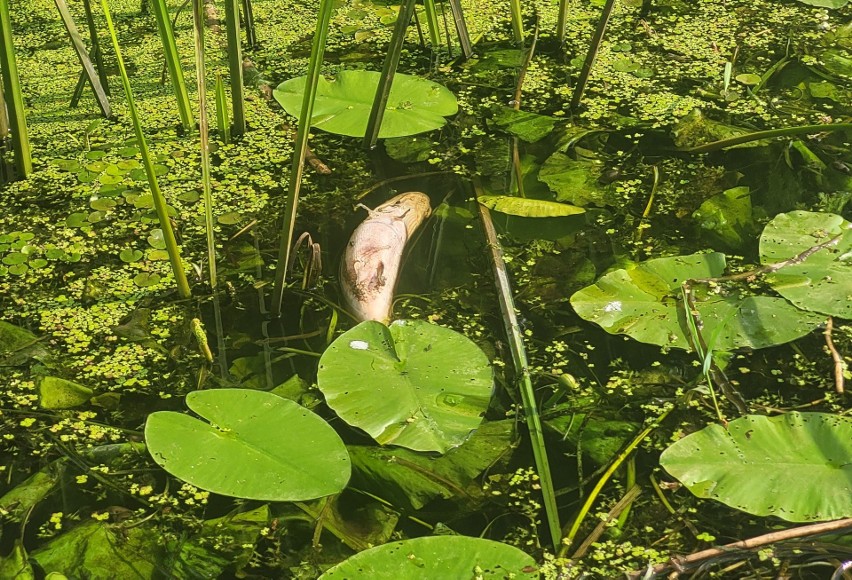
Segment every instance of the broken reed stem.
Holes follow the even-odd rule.
[[[581,101],[599,50],[604,38],[614,6],[616,0],[607,0],[603,10],[595,32],[593,36],[574,91],[570,105],[570,110],[577,110]]]
[[[513,109],[519,112],[521,102],[523,85],[527,71],[532,60],[535,50],[539,34],[539,25],[538,18],[536,18],[535,26],[532,41],[518,74],[515,93],[513,99]],[[519,196],[523,198],[526,198],[523,181],[523,172],[521,163],[517,136],[512,136],[512,160]]]
[[[634,484],[612,508],[580,545],[571,557],[572,561],[583,557],[594,542],[596,542],[606,530],[610,522],[617,518],[629,508],[633,501],[641,494],[642,490],[638,484]]]
[[[619,454],[606,469],[587,498],[571,526],[565,534],[557,550],[557,557],[565,557],[569,548],[581,525],[605,485],[620,466],[638,446],[668,415],[675,407],[671,406],[664,411],[649,425],[638,434]]]
[[[833,318],[829,317],[826,324],[826,329],[824,333],[826,344],[833,361],[834,367],[835,388],[837,393],[841,394],[845,391],[844,386],[845,382],[844,375],[846,368],[846,364],[842,357],[835,347],[832,336],[833,328]]]
[[[545,444],[543,430],[533,387],[523,339],[518,321],[508,273],[505,266],[504,255],[488,210],[485,206],[477,203],[490,254],[502,316],[512,356],[519,389],[522,398],[524,415],[530,435],[536,471],[539,477],[545,514],[553,547],[558,550],[562,536],[555,493]],[[481,194],[481,187],[475,177],[473,184],[477,197]]]

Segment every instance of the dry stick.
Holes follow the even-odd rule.
[[[572,561],[582,558],[586,553],[591,545],[599,539],[606,529],[609,523],[619,516],[641,493],[642,489],[639,485],[634,484],[612,508],[580,545],[571,557]]]
[[[709,353],[708,346],[701,331],[703,324],[696,306],[691,283],[696,280],[686,280],[682,286],[687,308],[686,313],[692,320],[695,331],[693,349],[702,357],[707,357]],[[725,396],[737,409],[741,414],[746,415],[750,411],[744,399],[729,380],[723,371],[711,356],[709,366],[709,372],[712,379],[720,388]]]
[[[829,317],[826,324],[826,329],[824,333],[826,344],[832,358],[834,365],[834,372],[836,392],[840,394],[844,393],[844,374],[847,365],[835,347],[832,336],[833,326],[833,318]]]
[[[659,564],[652,569],[653,574],[660,574],[672,569],[678,572],[683,572],[697,563],[719,556],[730,555],[734,552],[748,550],[787,540],[801,538],[848,529],[852,529],[852,518],[845,519],[799,527],[771,533],[705,550],[680,558],[672,558],[670,562]],[[645,571],[630,573],[630,578],[638,578],[644,575]]]

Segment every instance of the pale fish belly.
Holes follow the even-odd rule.
[[[341,265],[341,283],[345,306],[358,321],[373,320],[387,323],[390,317],[394,294],[405,246],[415,230],[431,213],[429,197],[419,192],[408,192],[397,196],[369,212],[369,216],[354,231],[346,248]]]

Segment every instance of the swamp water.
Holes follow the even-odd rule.
[[[214,301],[206,279],[198,139],[180,131],[171,87],[158,84],[164,63],[152,15],[140,14],[138,2],[111,2],[138,106],[192,279],[193,299],[179,300],[122,97],[112,96],[116,120],[101,120],[89,91],[75,110],[67,106],[80,70],[51,2],[13,3],[12,21],[37,170],[28,179],[6,184],[0,196],[0,308],[3,387],[0,391],[0,579],[57,570],[73,578],[315,577],[352,554],[393,540],[454,533],[496,540],[532,556],[546,578],[616,577],[705,548],[817,520],[849,517],[849,459],[831,472],[819,458],[849,452],[849,396],[836,392],[852,347],[848,246],[840,245],[839,259],[782,281],[760,273],[740,280],[715,280],[793,257],[847,230],[852,192],[850,131],[815,130],[698,154],[689,149],[761,130],[850,122],[852,39],[849,5],[831,9],[789,1],[625,2],[617,5],[579,109],[568,107],[602,5],[571,4],[564,48],[555,40],[557,2],[524,3],[525,50],[513,43],[509,3],[461,2],[477,54],[464,63],[438,3],[441,46],[432,51],[425,8],[417,6],[419,29],[410,27],[399,70],[448,86],[459,100],[459,111],[441,130],[382,141],[376,153],[363,153],[359,140],[315,130],[310,147],[333,173],[307,169],[296,228],[318,243],[322,265],[301,278],[316,256],[307,245],[298,250],[280,319],[267,314],[295,123],[259,90],[305,73],[318,5],[254,0],[258,45],[246,52],[256,67],[247,76],[246,135],[226,145],[215,132],[213,179],[220,289]],[[434,211],[406,252],[394,317],[448,327],[473,342],[490,363],[494,391],[474,436],[442,454],[377,444],[364,426],[351,427],[316,384],[320,357],[353,322],[339,308],[338,259],[363,210],[410,189],[430,194]],[[205,404],[197,395],[227,388],[273,392],[316,413],[345,442],[353,478],[333,499],[272,501],[212,493],[163,471],[142,446],[151,414]],[[674,460],[661,467],[661,452],[684,435],[727,424],[744,456],[750,439],[774,432],[773,455],[737,485],[766,500],[694,497],[674,476]],[[703,576],[827,578],[852,554],[848,532],[707,560]],[[350,0],[339,3],[331,22],[324,73],[380,68],[398,6]],[[500,234],[550,461],[548,474],[537,473],[513,356],[475,194],[487,207]],[[281,446],[294,444],[303,465],[340,449],[294,429],[296,417],[287,414]],[[187,78],[192,78],[192,18],[169,1]],[[552,480],[560,523],[571,547],[553,546],[542,494],[543,479]],[[208,74],[227,73],[226,56],[213,32],[208,35]],[[791,461],[778,490],[752,486],[771,479],[781,461]],[[783,429],[754,416],[793,417],[792,445]],[[439,557],[419,546],[414,575]],[[805,436],[807,423],[838,423],[820,437]],[[839,366],[825,346],[827,308]],[[598,493],[593,487],[616,460],[623,462]],[[787,497],[801,501],[792,514],[771,504]],[[536,20],[540,36],[530,62],[526,62]],[[463,408],[470,402],[447,395],[441,402]],[[590,495],[591,512],[572,528]],[[743,414],[754,424],[741,430],[734,420]],[[717,441],[696,446],[717,456]],[[439,555],[471,553],[462,544]],[[832,512],[818,498],[838,498]],[[686,279],[715,279],[685,288]],[[237,414],[238,405],[211,405]]]

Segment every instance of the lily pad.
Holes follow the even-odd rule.
[[[120,259],[124,262],[129,263],[135,262],[140,260],[143,256],[143,252],[139,250],[135,249],[123,249],[119,254]]]
[[[714,499],[732,507],[760,516],[774,516],[793,522],[833,520],[852,516],[852,418],[831,414],[794,412],[774,417],[751,415],[731,421],[726,428],[719,425],[711,425],[676,442],[662,453],[660,464],[698,497]]]
[[[163,411],[149,415],[145,429],[145,437],[149,452],[157,463],[173,475],[198,487],[227,496],[270,501],[296,501],[318,498],[340,492],[346,485],[350,476],[350,461],[343,442],[330,426],[317,415],[291,401],[266,392],[243,389],[216,389],[189,393],[186,399],[187,406],[210,423],[177,412]]]
[[[388,327],[376,321],[362,322],[342,335],[330,345],[320,360],[317,380],[329,406],[346,422],[365,431],[381,444],[393,444],[415,450],[444,452],[461,444],[480,423],[490,400],[493,379],[488,359],[475,343],[455,331],[422,321],[397,320]]]
[[[424,78],[397,73],[394,77],[379,137],[384,138],[412,135],[440,128],[446,123],[444,117],[456,114],[458,107],[455,96],[445,87]],[[331,82],[320,76],[315,100],[311,125],[332,133],[356,137],[364,137],[380,76],[379,72],[362,70],[343,70]],[[306,80],[305,75],[282,82],[274,91],[275,98],[288,113],[298,117],[301,110]]]
[[[852,319],[852,223],[835,214],[800,211],[794,211],[776,216],[765,228],[760,240],[760,250],[761,262],[765,264],[777,263],[789,259],[838,236],[836,243],[812,253],[802,262],[783,267],[768,277],[769,282],[776,291],[800,308],[842,318]]]
[[[626,334],[641,342],[685,349],[690,349],[689,332],[681,292],[683,282],[690,279],[720,277],[725,269],[725,257],[720,252],[654,259],[644,262],[632,269],[619,269],[605,275],[594,284],[575,293],[570,300],[578,315],[601,326],[611,334]],[[717,350],[729,350],[739,348],[762,348],[792,341],[810,332],[823,322],[823,316],[800,310],[785,300],[768,296],[750,296],[728,289],[707,293],[701,284],[696,289],[696,307],[704,326],[702,333],[707,340],[715,339],[711,347]]]
[[[373,580],[420,580],[426,578],[480,578],[484,579],[525,578],[539,578],[538,569],[533,558],[514,546],[486,539],[461,536],[430,536],[385,544],[359,553],[326,571],[319,580],[366,578]]]

